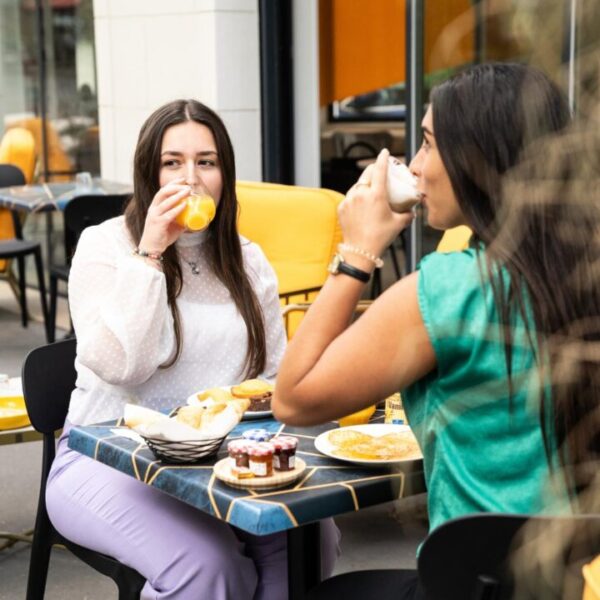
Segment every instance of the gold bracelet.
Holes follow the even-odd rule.
[[[375,268],[383,268],[384,262],[381,258],[377,257],[371,253],[355,246],[350,245],[345,243],[340,243],[337,247],[339,252],[347,252],[362,256],[370,260],[375,266]]]

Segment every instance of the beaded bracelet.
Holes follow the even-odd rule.
[[[161,263],[165,260],[161,253],[148,252],[139,248],[133,249],[133,254],[140,257],[145,258],[149,258],[158,262]]]
[[[339,252],[347,252],[359,255],[364,257],[370,260],[375,266],[375,268],[383,268],[384,262],[381,258],[377,257],[371,253],[355,246],[350,245],[345,243],[340,243],[337,247]]]

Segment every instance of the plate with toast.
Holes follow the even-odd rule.
[[[324,432],[315,439],[314,445],[322,454],[342,461],[367,465],[383,465],[415,460],[422,458],[422,454],[416,439],[409,426],[405,425],[385,424],[366,424],[338,428]]]
[[[188,397],[186,403],[190,406],[201,406],[210,407],[216,404],[233,402],[245,408],[242,420],[251,420],[272,417],[271,402],[274,385],[267,381],[259,379],[248,379],[236,385],[215,387],[197,392]]]

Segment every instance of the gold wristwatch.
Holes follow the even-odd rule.
[[[337,252],[333,257],[331,262],[328,267],[329,273],[336,275],[341,273],[357,279],[366,284],[370,279],[370,273],[364,271],[346,263],[344,257]]]

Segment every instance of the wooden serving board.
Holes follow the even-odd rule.
[[[220,460],[213,467],[215,475],[218,479],[233,487],[241,489],[252,489],[261,490],[276,489],[282,487],[291,483],[300,477],[305,470],[306,466],[304,461],[296,456],[295,461],[295,468],[290,471],[274,471],[272,476],[266,477],[256,477],[240,479],[231,473],[231,459],[228,457]]]

